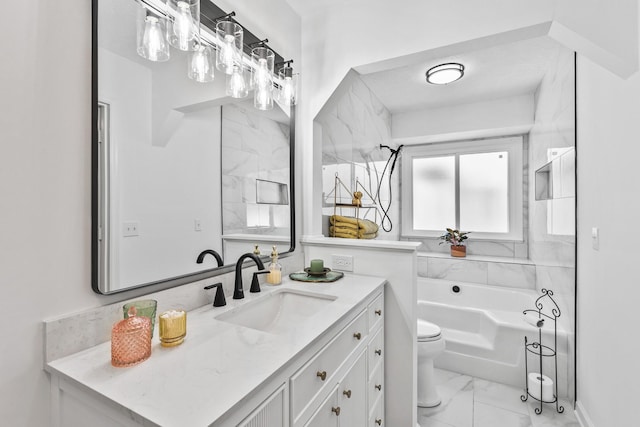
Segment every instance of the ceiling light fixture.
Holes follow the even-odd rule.
[[[451,83],[458,80],[463,77],[465,68],[462,64],[456,63],[444,63],[430,68],[426,73],[426,81],[431,84],[443,85]]]

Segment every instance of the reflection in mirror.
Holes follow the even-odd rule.
[[[219,263],[215,256],[206,256],[197,262],[202,251],[216,251],[226,265],[235,264],[238,255],[225,247],[232,246],[243,252],[251,252],[255,245],[277,245],[283,254],[292,247],[292,193],[290,160],[293,154],[293,108],[284,110],[277,104],[272,111],[257,111],[250,100],[234,100],[225,95],[225,74],[217,73],[213,82],[199,83],[187,78],[187,53],[172,48],[170,61],[153,63],[136,53],[136,17],[140,5],[134,0],[94,0],[95,25],[94,30],[94,77],[93,206],[94,226],[92,287],[98,293],[111,293],[152,284],[177,284],[214,275]]]

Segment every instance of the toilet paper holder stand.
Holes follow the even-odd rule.
[[[524,403],[530,397],[541,404],[533,410],[538,414],[542,414],[543,404],[550,404],[555,403],[556,411],[560,413],[564,412],[564,407],[559,405],[558,392],[557,333],[557,319],[562,314],[553,297],[553,290],[542,289],[542,295],[536,300],[534,309],[527,309],[522,312],[526,316],[537,315],[541,321],[537,322],[538,336],[538,341],[529,342],[528,337],[524,336],[525,368],[525,394],[521,395],[521,399]],[[543,361],[546,359],[552,360],[553,370],[552,376],[543,375]],[[549,329],[553,327],[553,338],[547,338],[547,342],[553,340],[553,343],[543,344],[542,329]],[[529,358],[534,359],[540,371],[534,373],[529,371]],[[552,378],[552,399],[548,398],[549,388],[543,386],[543,382]],[[529,374],[535,373],[534,377],[540,380],[539,385],[535,384],[536,389],[531,388]]]

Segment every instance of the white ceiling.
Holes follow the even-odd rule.
[[[324,9],[338,5],[342,5],[350,0],[285,0],[300,16],[304,18],[304,17],[318,12]]]
[[[536,90],[544,74],[548,62],[554,59],[560,46],[548,37],[541,37],[491,48],[432,59],[417,59],[414,63],[395,68],[391,64],[386,70],[361,75],[365,83],[378,97],[391,113],[479,102],[532,93]],[[426,70],[435,65],[447,62],[461,62],[465,67],[465,74],[462,79],[447,85],[434,85],[426,83],[425,76]]]

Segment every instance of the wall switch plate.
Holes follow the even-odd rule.
[[[202,220],[196,219],[194,221],[194,231],[198,231],[196,232],[202,231],[202,226],[201,221]]]
[[[599,228],[597,227],[593,227],[592,230],[591,235],[592,233],[592,248],[595,250],[599,250]]]
[[[137,221],[129,221],[123,223],[123,235],[124,237],[128,237],[139,236],[139,222]]]
[[[337,270],[351,272],[353,271],[353,256],[347,255],[332,255],[332,269]]]

